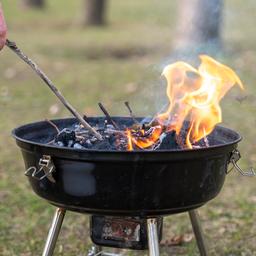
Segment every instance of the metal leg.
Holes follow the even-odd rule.
[[[190,212],[189,210],[189,214],[190,220],[192,225],[199,251],[201,256],[209,256],[209,253],[208,248],[204,234],[202,229],[201,224],[198,213],[196,210],[191,210]]]
[[[55,248],[56,243],[61,227],[65,214],[66,210],[65,209],[57,208],[48,234],[47,240],[45,244],[44,250],[42,256],[52,256]]]
[[[102,256],[102,252],[101,254],[102,250],[102,247],[97,245],[93,245],[89,251],[87,255],[88,256],[93,256],[97,255],[98,256]]]
[[[147,220],[147,228],[148,240],[149,252],[149,256],[159,256],[159,242],[157,228],[157,220],[156,218],[152,218]]]
[[[89,251],[87,255],[88,256],[122,256],[119,254],[117,254],[105,252],[103,251],[101,246],[95,245],[93,245]]]

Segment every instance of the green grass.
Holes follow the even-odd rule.
[[[35,59],[61,90],[66,97],[83,113],[98,115],[97,102],[103,102],[114,115],[127,114],[122,102],[129,100],[136,114],[141,115],[154,114],[164,100],[161,96],[165,89],[159,78],[162,64],[172,52],[171,46],[175,28],[177,1],[136,0],[126,1],[111,0],[108,9],[108,25],[103,28],[83,28],[79,26],[81,5],[81,1],[54,0],[48,2],[47,8],[44,12],[20,9],[17,0],[2,0],[9,28],[9,38],[16,41],[28,55]],[[9,132],[18,125],[46,118],[55,118],[69,115],[37,77],[11,52],[6,49],[0,53],[0,184],[0,255],[40,255],[43,246],[54,209],[33,193],[23,173],[24,168],[20,153]],[[225,50],[219,55],[221,60],[236,70],[245,84],[246,89],[244,93],[247,97],[241,104],[236,99],[240,92],[235,88],[222,103],[224,124],[239,131],[244,138],[239,147],[243,157],[240,163],[245,169],[256,162],[255,124],[256,94],[255,80],[256,50],[255,17],[256,5],[255,1],[228,0],[225,4],[223,32]],[[241,177],[233,171],[227,178],[224,188],[219,196],[204,207],[200,211],[211,249],[211,255],[255,255],[256,247],[255,241],[256,231],[256,204],[255,179]],[[88,234],[88,221],[86,216],[68,212],[57,246],[55,255],[84,255],[90,244]],[[166,238],[174,235],[192,232],[186,213],[168,217],[164,233]],[[179,247],[161,248],[162,255],[197,255],[195,240],[191,242]],[[52,106],[56,106],[57,114],[51,111]]]

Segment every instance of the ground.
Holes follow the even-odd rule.
[[[9,38],[16,41],[28,55],[35,59],[61,90],[80,112],[92,115],[100,114],[96,104],[102,101],[113,115],[128,114],[122,103],[128,99],[136,115],[147,115],[155,113],[165,99],[160,92],[165,90],[160,78],[161,68],[172,54],[172,44],[175,28],[177,1],[155,1],[139,0],[124,1],[112,0],[108,7],[108,24],[103,28],[83,28],[79,26],[80,16],[80,1],[55,0],[48,3],[45,11],[24,10],[13,0],[2,0],[9,28]],[[36,196],[32,191],[24,175],[24,168],[20,152],[10,134],[12,129],[18,125],[43,119],[68,116],[69,114],[35,75],[6,48],[0,55],[0,135],[0,256],[19,255],[23,256],[40,255],[54,210],[54,208]],[[225,5],[223,27],[224,48],[218,55],[218,59],[232,67],[240,76],[245,86],[245,91],[241,93],[238,89],[233,90],[223,102],[223,124],[240,132],[244,140],[238,145],[242,155],[241,167],[256,166],[255,122],[256,96],[255,82],[256,50],[255,17],[256,1],[226,0]],[[255,179],[242,176],[233,171],[227,177],[223,190],[218,197],[199,210],[208,239],[211,255],[230,255],[235,256],[256,255],[256,204]],[[89,246],[88,221],[87,216],[68,212],[54,255],[84,255]],[[167,217],[164,231],[165,239],[184,234],[190,235],[192,231],[186,213]],[[180,246],[170,247],[161,247],[161,255],[198,255],[195,239]]]

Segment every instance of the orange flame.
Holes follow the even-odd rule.
[[[126,131],[127,141],[127,149],[128,151],[132,151],[133,149],[132,138],[131,131],[129,130]]]
[[[216,124],[220,123],[222,120],[222,112],[219,104],[221,100],[230,89],[236,84],[238,84],[242,90],[243,86],[239,78],[233,70],[210,57],[205,55],[200,55],[201,63],[198,69],[196,69],[184,62],[177,62],[165,67],[162,74],[167,79],[167,95],[169,99],[169,105],[168,110],[164,113],[159,114],[157,118],[159,123],[167,130],[175,130],[177,135],[179,135],[184,124],[185,120],[189,121],[188,131],[186,135],[186,145],[188,148],[192,148],[192,144],[198,141],[212,132]],[[149,147],[157,141],[163,129],[157,131],[158,132],[146,139],[147,143],[141,143],[140,139],[136,139],[129,133],[131,142],[142,148]]]
[[[139,131],[127,130],[128,146],[127,150],[129,151],[133,150],[133,144],[140,148],[146,148],[150,147],[155,144],[158,140],[162,132],[162,127],[159,125],[152,128],[152,131],[150,131],[150,136],[148,137],[144,136],[146,135],[144,128]],[[140,137],[135,135],[139,133],[140,133]]]

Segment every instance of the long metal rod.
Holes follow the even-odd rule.
[[[205,236],[204,235],[201,224],[198,212],[195,210],[191,210],[190,212],[189,210],[189,214],[190,220],[192,225],[199,251],[201,256],[209,256],[209,252]]]
[[[159,256],[159,242],[157,228],[157,219],[155,218],[150,218],[152,219],[147,219],[147,226],[148,242],[149,252],[149,256]]]
[[[61,93],[53,83],[39,67],[38,65],[22,52],[20,48],[16,45],[16,43],[11,41],[7,39],[6,42],[6,46],[10,49],[27,64],[34,70],[37,74],[45,83],[57,97],[68,110],[79,120],[81,124],[93,134],[100,140],[102,140],[103,139],[100,133],[99,133],[91,126],[84,119],[77,111],[64,97]]]
[[[62,225],[63,219],[64,219],[66,210],[65,209],[57,208],[49,231],[42,256],[52,256],[54,251],[58,236]]]

